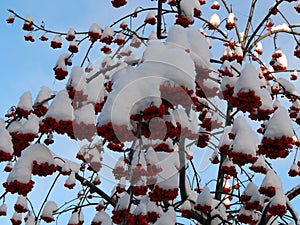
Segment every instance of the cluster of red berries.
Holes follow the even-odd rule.
[[[52,174],[57,171],[58,167],[57,166],[53,164],[49,164],[48,162],[40,163],[38,163],[35,159],[33,162],[32,174],[34,175],[43,176],[47,176]]]
[[[12,138],[13,145],[14,151],[14,155],[19,157],[21,156],[21,152],[27,147],[28,147],[33,140],[39,136],[37,134],[29,133],[25,133],[11,132],[10,134]]]
[[[150,200],[153,201],[157,202],[158,201],[166,201],[173,200],[177,197],[178,193],[178,188],[171,189],[167,189],[167,190],[162,188],[157,185],[155,185],[154,189],[149,194]]]
[[[27,183],[22,183],[17,180],[15,180],[8,183],[3,183],[3,187],[5,188],[7,192],[11,192],[12,194],[17,193],[20,195],[26,196],[32,189],[34,184],[34,181],[31,180]]]
[[[70,138],[74,139],[75,138],[73,128],[73,121],[66,121],[62,120],[56,121],[57,120],[51,117],[47,117],[42,120],[42,124],[40,126],[40,132],[45,133],[51,133],[54,131],[59,134],[67,134]]]
[[[287,157],[289,153],[289,149],[293,148],[293,145],[294,141],[292,137],[286,137],[284,136],[280,138],[271,138],[263,137],[262,142],[261,140],[261,145],[259,145],[259,149],[258,152],[259,154],[263,154],[267,157],[271,159],[281,158],[285,158]]]

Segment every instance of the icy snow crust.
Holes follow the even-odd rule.
[[[111,121],[115,125],[125,125],[129,126],[130,115],[139,113],[149,106],[154,105],[158,107],[161,103],[160,88],[161,85],[170,86],[182,86],[190,90],[195,90],[195,77],[196,75],[195,68],[208,68],[210,64],[209,61],[211,56],[208,44],[204,37],[195,30],[191,28],[185,29],[179,26],[175,26],[170,29],[169,35],[165,44],[158,44],[156,40],[154,44],[150,44],[146,52],[143,63],[138,66],[127,73],[120,76],[113,82],[112,91],[108,97],[106,103],[103,108],[102,113],[98,120],[98,126],[104,125]]]

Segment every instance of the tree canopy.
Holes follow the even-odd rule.
[[[20,13],[8,8],[7,24],[17,23],[24,32],[24,41],[29,42],[45,42],[54,53],[59,52],[52,71],[53,78],[65,88],[53,90],[43,84],[35,98],[29,90],[20,96],[19,102],[12,106],[0,121],[0,163],[3,168],[3,187],[0,191],[0,216],[4,216],[14,225],[23,223],[27,225],[51,223],[74,225],[149,224],[161,225],[188,224],[299,224],[300,165],[299,150],[300,99],[297,84],[300,53],[299,25],[300,1],[287,0],[265,1],[254,0],[242,3],[228,0],[209,1],[203,0],[162,0],[137,2],[122,0],[112,0],[107,10],[120,16],[117,20],[91,21],[85,31],[77,31],[76,24],[61,31],[47,27],[47,21],[37,22],[33,15],[24,16]],[[80,149],[72,149],[68,143],[77,143]],[[241,7],[247,10],[246,16],[240,12]],[[121,9],[126,9],[128,13],[118,14]],[[43,193],[38,188],[40,184],[44,186]],[[15,195],[16,202],[9,201]],[[57,139],[64,141],[57,145]],[[107,6],[106,2],[98,6]]]

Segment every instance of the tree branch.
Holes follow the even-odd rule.
[[[271,31],[260,36],[249,46],[248,51],[249,51],[260,41],[274,34],[281,33],[287,33],[295,35],[300,35],[300,31],[289,31],[283,28],[282,29],[274,30],[276,31]]]
[[[67,35],[67,33],[54,31],[52,30],[45,29],[45,28],[36,24],[31,21],[27,21],[26,19],[22,17],[14,11],[11,9],[7,9],[7,11],[11,13],[18,18],[24,21],[25,22],[31,23],[32,25],[33,26],[37,28],[39,30],[45,31],[45,32],[54,34],[63,35]],[[75,34],[87,34],[87,32],[76,32],[75,30]]]
[[[161,31],[162,17],[162,0],[158,0],[157,17],[157,37],[158,39],[162,39],[163,38],[162,35]]]
[[[185,184],[186,183],[185,178],[186,180],[186,174],[185,172],[186,168],[185,164],[186,160],[185,149],[185,138],[181,137],[179,143],[179,159],[180,163],[179,180],[179,185],[181,197],[181,200],[184,201],[186,200],[188,196],[187,195]]]
[[[225,0],[222,0],[222,2],[226,9],[229,15],[230,12],[231,14],[231,10],[227,4]],[[236,32],[237,37],[239,41],[239,43],[241,43],[241,39],[240,38],[238,26],[234,26],[234,28]]]
[[[252,34],[247,43],[245,47],[245,49],[248,49],[251,44],[251,42],[256,35],[257,33],[266,21],[268,20],[272,13],[270,9],[268,13],[265,17],[264,17],[260,23],[256,28],[254,32]],[[273,7],[273,8],[277,8],[284,0],[278,0],[274,6]]]
[[[92,183],[87,180],[83,177],[81,176],[77,173],[75,173],[75,178],[83,184],[88,186],[91,190],[98,194],[104,199],[111,205],[114,207],[116,206],[116,203],[112,200],[110,196],[109,196],[103,191],[97,187]]]
[[[241,44],[242,44],[242,48],[244,46],[249,32],[251,25],[252,20],[255,7],[257,0],[252,0],[251,6],[247,22],[245,31],[243,41]]]

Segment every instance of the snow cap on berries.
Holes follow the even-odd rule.
[[[198,195],[195,206],[194,207],[195,209],[200,211],[203,212],[209,212],[212,208],[212,203],[213,199],[209,189],[208,186],[204,186],[204,187],[199,195]]]
[[[67,225],[76,225],[83,224],[84,220],[84,216],[82,210],[77,210],[79,211],[74,211],[71,216]]]
[[[13,151],[13,145],[11,135],[10,136],[8,129],[7,131],[4,127],[0,127],[0,162],[5,161],[9,161],[12,159]]]
[[[94,225],[95,223],[95,225],[99,224],[104,225],[110,225],[112,224],[112,220],[110,216],[104,211],[101,211],[96,213],[92,220],[92,224]]]
[[[287,137],[293,137],[294,135],[293,128],[289,117],[288,112],[285,107],[281,106],[276,110],[271,118],[267,123],[266,128],[266,130],[264,134],[264,137],[275,139],[276,138],[280,138],[284,136]]]
[[[51,117],[55,119],[57,121],[63,120],[66,121],[72,121],[74,117],[73,113],[73,109],[71,101],[66,90],[62,90],[58,92],[56,96],[53,100],[45,117]]]
[[[7,214],[7,205],[4,203],[3,202],[0,206],[0,216],[6,216]]]
[[[41,216],[42,219],[47,222],[51,222],[54,221],[53,212],[57,210],[57,204],[53,201],[47,201],[43,209]]]
[[[263,180],[259,190],[261,194],[263,194],[269,197],[271,197],[283,190],[282,187],[282,183],[280,179],[276,173],[271,169],[270,168]]]
[[[260,83],[259,79],[258,72],[255,67],[251,64],[248,64],[247,62],[242,70],[240,75],[234,88],[234,92],[233,96],[238,96],[236,95],[240,92],[245,92],[254,91],[256,96],[260,96]]]

